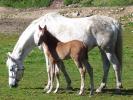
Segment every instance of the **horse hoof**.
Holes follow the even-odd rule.
[[[44,89],[43,91],[46,92],[49,90],[45,88]]]
[[[48,94],[52,92],[50,91],[45,92]]]
[[[122,83],[119,87],[119,88],[123,88],[123,87]]]
[[[83,96],[85,94],[83,93],[78,93],[78,96]]]
[[[57,93],[59,91],[57,90],[56,90],[52,93]]]
[[[102,91],[102,90],[98,88],[97,90],[96,88],[96,93],[101,93]]]
[[[48,90],[51,88],[47,86],[44,88],[44,92],[48,91]]]
[[[77,94],[80,96],[82,96],[86,94],[82,91],[81,93],[81,91]]]

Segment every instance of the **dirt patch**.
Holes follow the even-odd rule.
[[[123,7],[94,7],[78,8],[68,7],[62,8],[62,4],[60,4],[60,0],[56,0],[57,3],[55,3],[48,8],[30,9],[16,9],[10,8],[0,7],[0,33],[20,33],[29,25],[31,21],[43,15],[44,15],[49,12],[57,11],[61,13],[62,15],[70,17],[81,17],[95,15],[93,14],[104,15],[109,16],[119,20],[124,24],[128,22],[133,22],[133,6]]]

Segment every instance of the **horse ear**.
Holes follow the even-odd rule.
[[[38,27],[40,31],[42,31],[42,27],[41,29],[40,24]]]

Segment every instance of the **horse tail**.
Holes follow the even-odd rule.
[[[116,56],[118,60],[121,67],[121,71],[122,69],[122,55],[123,47],[121,46],[123,46],[122,33],[122,28],[120,23],[118,23],[117,30],[118,35],[117,33],[117,39],[115,49]]]

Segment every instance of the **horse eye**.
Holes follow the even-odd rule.
[[[11,68],[10,71],[13,71],[13,68]]]

